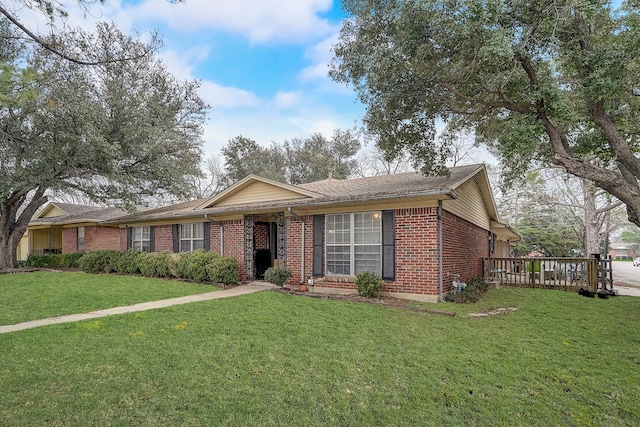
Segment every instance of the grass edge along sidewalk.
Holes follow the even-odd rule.
[[[230,297],[261,291],[268,288],[267,286],[255,285],[242,285],[230,289],[166,299],[135,304],[131,305],[98,310],[92,312],[53,317],[29,321],[11,325],[0,326],[0,333],[7,333],[49,325],[80,321],[87,320],[121,314],[143,311],[196,302],[206,301],[214,299]]]

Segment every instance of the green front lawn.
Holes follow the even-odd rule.
[[[0,275],[0,291],[1,295],[0,326],[51,317],[79,313],[155,300],[208,292],[219,289],[210,285],[197,284],[132,276],[106,275],[96,275],[77,272],[42,272]]]
[[[274,426],[562,425],[640,426],[640,298],[618,297],[606,300],[584,298],[568,292],[503,287],[489,292],[477,305],[437,304],[428,307],[457,311],[455,318],[365,304],[298,297],[266,291],[260,293],[81,322],[51,326],[0,335],[0,418],[3,426],[169,425]],[[516,312],[485,318],[468,318],[468,312],[517,305]]]

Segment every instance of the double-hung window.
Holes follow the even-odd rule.
[[[150,226],[141,226],[139,227],[133,227],[131,233],[131,248],[137,250],[144,252],[150,252]]]
[[[382,265],[382,243],[381,212],[368,212],[326,215],[326,234],[325,238],[326,246],[326,270],[328,275],[347,275],[354,276],[363,271],[372,271],[381,275]]]
[[[194,223],[190,224],[180,224],[180,252],[186,252],[193,251],[199,249],[204,249],[204,223]]]

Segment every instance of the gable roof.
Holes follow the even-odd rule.
[[[303,198],[311,198],[321,196],[318,193],[304,189],[302,186],[296,186],[278,182],[273,180],[251,174],[232,185],[220,193],[211,197],[195,209],[206,209],[225,204],[240,204],[244,198],[233,200],[233,196],[241,192],[246,191],[252,187],[258,187],[258,191],[266,187],[271,187],[275,190],[269,194],[268,200],[263,196],[261,201],[276,200],[283,200]]]
[[[120,217],[126,214],[126,212],[118,208],[111,207],[109,208],[94,206],[83,205],[55,202],[49,202],[41,211],[35,214],[29,224],[30,226],[43,225],[61,225],[75,223],[83,223],[92,222],[96,223]],[[64,214],[47,217],[47,214],[53,212],[56,208]]]
[[[342,206],[352,204],[404,200],[449,200],[458,198],[457,189],[470,180],[475,180],[484,198],[488,216],[495,221],[499,220],[484,164],[475,164],[449,168],[449,176],[425,176],[418,172],[414,172],[350,179],[327,179],[306,184],[294,185],[285,184],[254,175],[249,175],[213,197],[168,206],[118,218],[105,222],[127,224],[155,221],[187,220],[192,218],[205,217],[226,214],[266,212],[291,208],[320,208],[324,206]]]

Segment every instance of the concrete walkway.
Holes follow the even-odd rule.
[[[253,293],[272,288],[274,286],[263,282],[255,282],[250,284],[237,286],[229,289],[205,293],[142,303],[126,306],[105,309],[84,313],[68,315],[30,321],[17,324],[0,326],[0,334],[34,328],[42,326],[87,320],[122,314],[149,310],[190,303],[230,297]]]

